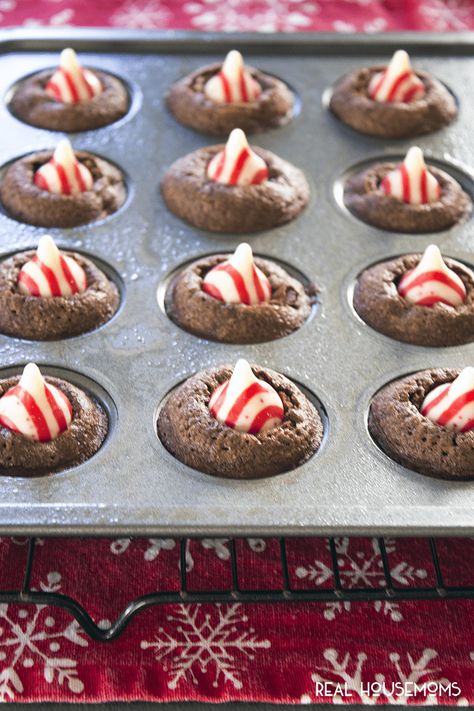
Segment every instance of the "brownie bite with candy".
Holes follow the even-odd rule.
[[[68,140],[62,138],[54,152],[46,151],[31,153],[13,162],[7,169],[0,183],[0,199],[8,214],[19,221],[43,227],[73,227],[103,219],[118,210],[125,201],[127,193],[123,174],[116,166],[93,154],[83,151],[74,152]]]
[[[408,468],[430,476],[447,479],[474,479],[474,367],[466,367],[461,371],[450,369],[434,369],[418,372],[394,381],[383,388],[374,396],[369,413],[369,431],[381,449],[393,459]]]
[[[431,133],[450,123],[457,116],[457,106],[454,97],[442,83],[430,74],[420,71],[415,71],[411,68],[408,53],[399,49],[393,56],[387,67],[377,66],[360,69],[343,77],[336,85],[331,96],[330,107],[334,114],[345,123],[363,134],[389,138],[406,138]]]
[[[158,434],[165,447],[179,460],[193,468],[211,475],[228,478],[249,479],[268,477],[291,470],[308,460],[320,447],[323,436],[323,424],[318,412],[296,385],[282,375],[270,369],[250,365],[241,358],[234,367],[226,366],[205,370],[190,378],[170,394],[160,411],[157,423]]]
[[[317,289],[312,285],[306,287],[273,261],[253,257],[251,246],[242,242],[231,256],[221,254],[204,257],[192,263],[175,277],[168,288],[165,298],[166,311],[170,318],[187,331],[201,337],[228,343],[255,343],[273,340],[284,336],[299,328],[309,316],[316,299]]]
[[[115,313],[119,305],[119,295],[117,287],[91,260],[77,253],[60,251],[49,234],[40,238],[37,251],[20,252],[0,262],[0,333],[25,339],[46,340],[65,338],[88,332],[107,322]]]
[[[427,167],[420,147],[411,147],[401,165],[397,165],[391,162],[377,163],[353,175],[347,180],[344,190],[344,204],[356,217],[373,226],[387,230],[408,233],[418,233],[435,232],[445,230],[466,219],[472,209],[471,199],[456,180],[447,173],[431,165]]]
[[[233,129],[226,144],[201,148],[174,162],[165,175],[161,185],[162,193],[167,206],[173,213],[197,227],[213,231],[243,233],[268,229],[288,222],[296,217],[306,205],[309,199],[309,187],[303,173],[291,164],[268,151],[248,145],[244,132],[240,129]]]
[[[30,362],[24,369],[21,376],[0,380],[0,475],[21,476],[41,476],[75,466],[90,458],[102,445],[108,430],[108,418],[101,406],[85,392],[67,381],[53,377],[43,377],[38,367]]]
[[[99,128],[115,122],[127,113],[129,105],[128,93],[122,82],[115,77],[103,71],[86,69],[81,66],[74,50],[67,48],[61,54],[58,68],[54,71],[46,70],[35,74],[22,81],[11,98],[10,107],[13,114],[24,122],[37,127],[57,131],[76,132]]]
[[[448,347],[474,341],[474,274],[468,267],[452,259],[444,260],[437,245],[429,245],[423,255],[410,254],[376,264],[368,268],[359,276],[355,286],[353,302],[355,310],[363,320],[373,328],[383,334],[400,341],[422,346]]]
[[[294,96],[285,83],[275,77],[245,65],[241,53],[233,49],[227,55],[223,64],[215,64],[200,68],[171,86],[167,99],[168,105],[175,118],[183,124],[203,133],[222,136],[227,136],[231,130],[238,127],[249,133],[253,133],[286,124],[293,116]]]

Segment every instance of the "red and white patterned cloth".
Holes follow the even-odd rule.
[[[111,701],[115,700],[212,701],[244,700],[307,704],[314,702],[373,703],[474,704],[474,601],[437,602],[299,603],[288,605],[199,605],[154,607],[138,615],[118,640],[107,645],[90,641],[66,613],[51,607],[0,605],[0,701]],[[474,3],[470,0],[251,0],[87,0],[0,0],[0,26],[102,26],[154,29],[166,28],[223,31],[306,31],[369,32],[402,30],[461,31],[474,28]],[[178,583],[179,545],[172,539],[125,540],[88,540],[56,539],[39,541],[31,586],[74,596],[104,627],[113,621],[132,598]],[[378,587],[383,579],[381,557],[375,540],[339,538],[336,542],[344,587]],[[290,542],[287,552],[293,586],[322,588],[334,585],[327,542],[304,539]],[[187,554],[190,588],[230,584],[229,547],[225,540],[206,539],[191,544]],[[277,540],[249,539],[238,542],[243,588],[280,586],[279,549]],[[387,541],[393,583],[401,587],[431,586],[434,581],[426,540]],[[474,541],[440,541],[439,548],[445,583],[474,586]],[[0,541],[0,587],[5,590],[19,587],[26,556],[26,540],[4,539]]]
[[[52,607],[0,605],[0,700],[33,701],[191,700],[202,701],[255,700],[293,703],[336,702],[339,695],[343,703],[419,703],[465,705],[474,703],[474,603],[469,601],[387,602],[361,603],[303,603],[264,605],[183,605],[156,607],[138,614],[118,640],[108,644],[92,642],[66,613]],[[179,545],[172,539],[122,540],[47,539],[38,544],[31,583],[36,590],[49,590],[74,596],[101,626],[108,626],[131,599],[159,588],[179,589]],[[338,538],[336,543],[343,587],[372,589],[383,584],[382,562],[376,539]],[[230,587],[230,550],[226,539],[193,540],[187,552],[189,590]],[[323,539],[300,539],[287,543],[291,586],[320,589],[334,586],[328,543]],[[245,539],[237,541],[241,589],[281,586],[278,540]],[[399,588],[433,586],[435,580],[426,540],[386,540],[393,584]],[[439,556],[446,585],[474,585],[474,540],[439,541]],[[0,541],[0,587],[13,589],[19,585],[27,551],[24,538]]]
[[[448,31],[462,31],[474,28],[474,4],[472,0],[102,0],[98,2],[85,0],[0,0],[0,26],[68,26],[122,27],[140,29],[188,29],[214,31],[259,31],[267,32],[304,31],[371,32],[405,30]]]

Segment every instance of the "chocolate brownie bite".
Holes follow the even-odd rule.
[[[0,333],[29,340],[49,340],[66,338],[82,334],[97,328],[113,317],[119,307],[119,293],[117,287],[92,261],[77,253],[59,251],[51,237],[45,234],[40,240],[37,251],[20,252],[0,262]]]
[[[235,128],[240,128],[248,133],[255,133],[271,128],[283,126],[292,119],[294,107],[294,96],[285,83],[275,77],[244,65],[242,56],[237,50],[231,50],[228,54],[223,64],[214,64],[200,68],[171,86],[167,99],[168,107],[179,122],[205,134],[220,136],[226,136]]]
[[[294,383],[275,371],[257,366],[251,366],[243,359],[238,361],[234,369],[229,366],[207,369],[190,378],[170,394],[160,411],[157,422],[157,432],[164,446],[178,459],[190,467],[214,476],[239,479],[252,479],[268,477],[292,470],[306,461],[319,449],[323,436],[323,423],[316,409]]]
[[[125,202],[127,194],[124,176],[116,166],[93,154],[83,151],[73,151],[69,141],[62,139],[54,152],[46,151],[31,153],[13,162],[6,170],[0,182],[0,200],[7,213],[18,221],[42,227],[73,227],[101,220],[116,212]]]
[[[423,254],[410,254],[376,264],[368,268],[359,276],[354,290],[353,305],[359,316],[371,327],[383,334],[400,341],[422,346],[446,347],[464,344],[474,341],[474,273],[464,265],[452,259],[444,260],[437,245],[430,245]]]
[[[44,379],[37,365],[30,363],[24,368],[22,376],[0,380],[0,475],[28,477],[43,476],[79,465],[94,455],[102,446],[108,431],[108,417],[100,405],[85,392],[67,381],[49,376]]]
[[[55,71],[47,70],[37,73],[21,82],[11,98],[9,108],[14,115],[24,122],[33,126],[50,130],[66,132],[79,132],[106,126],[122,118],[129,110],[129,98],[127,90],[120,80],[106,72],[82,68],[74,51],[68,48],[61,53],[59,66]]]
[[[363,134],[387,138],[408,138],[433,132],[451,123],[457,115],[457,105],[454,97],[440,81],[426,72],[411,70],[408,54],[400,49],[393,56],[388,66],[375,66],[358,70],[343,77],[335,86],[330,101],[330,109],[341,121]]]
[[[268,151],[258,148],[252,148],[248,145],[244,132],[234,128],[226,144],[201,148],[173,163],[165,175],[161,185],[163,197],[169,209],[179,217],[200,228],[218,232],[245,233],[269,229],[293,220],[305,207],[309,199],[309,187],[303,173],[291,164]]]
[[[312,284],[306,287],[274,262],[266,259],[253,258],[251,247],[243,242],[231,257],[221,254],[204,257],[194,262],[177,275],[168,287],[165,297],[166,312],[174,322],[186,330],[200,337],[227,343],[243,344],[270,341],[292,333],[306,321],[316,300],[317,289]]]
[[[433,369],[421,371],[394,381],[382,388],[374,397],[370,407],[368,423],[370,433],[374,440],[387,455],[400,464],[421,474],[444,479],[474,479],[474,368],[469,367],[461,371],[450,369]]]
[[[386,230],[407,233],[419,233],[436,232],[448,229],[467,218],[472,210],[472,202],[470,196],[464,191],[459,183],[447,173],[433,166],[426,167],[421,150],[417,147],[411,147],[402,164],[398,165],[389,162],[377,163],[351,176],[347,181],[344,188],[344,204],[354,215],[367,224]]]

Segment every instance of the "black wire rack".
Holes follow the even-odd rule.
[[[412,588],[402,588],[394,585],[392,578],[385,540],[377,537],[382,563],[381,579],[377,587],[359,587],[355,589],[344,587],[341,581],[341,573],[335,538],[328,538],[328,542],[334,585],[323,589],[309,589],[296,587],[291,583],[287,552],[287,539],[279,538],[279,553],[281,565],[281,586],[277,589],[242,589],[240,585],[239,558],[236,547],[236,539],[227,539],[230,553],[231,586],[225,590],[189,590],[186,557],[188,541],[199,539],[180,539],[179,590],[161,590],[135,598],[124,609],[113,624],[104,629],[96,624],[83,606],[69,596],[54,592],[47,592],[32,590],[30,583],[35,553],[36,538],[28,538],[28,548],[21,590],[0,591],[0,603],[28,605],[50,605],[67,610],[92,639],[103,642],[115,640],[125,629],[133,617],[139,612],[149,607],[162,604],[211,603],[260,603],[327,602],[386,601],[452,599],[474,599],[474,585],[458,586],[446,585],[443,577],[435,538],[428,539],[430,557],[434,572],[434,585]]]

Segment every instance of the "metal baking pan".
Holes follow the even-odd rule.
[[[446,255],[474,264],[474,220],[443,233],[420,236],[400,235],[376,230],[356,220],[339,206],[341,183],[350,167],[371,158],[404,154],[411,142],[363,138],[338,122],[324,106],[324,91],[342,74],[364,64],[385,61],[397,47],[406,47],[417,66],[434,73],[451,88],[460,100],[460,119],[439,133],[417,139],[417,144],[459,178],[474,195],[469,166],[474,166],[472,73],[474,68],[474,39],[470,36],[389,35],[375,38],[343,36],[222,36],[175,33],[156,34],[103,31],[5,32],[0,38],[0,165],[24,153],[56,145],[58,134],[30,127],[16,120],[7,109],[8,89],[25,75],[56,63],[58,50],[70,44],[80,51],[85,63],[111,71],[128,81],[133,101],[130,114],[115,125],[73,136],[73,146],[101,154],[119,164],[128,177],[130,196],[122,211],[101,223],[76,229],[51,231],[61,246],[81,250],[103,261],[119,274],[124,305],[108,325],[88,335],[54,343],[34,343],[0,336],[0,378],[31,360],[61,373],[105,399],[111,421],[110,437],[95,458],[74,469],[42,479],[0,479],[0,534],[290,535],[343,533],[358,534],[474,534],[474,483],[455,483],[425,478],[394,463],[377,448],[366,431],[366,415],[372,394],[387,381],[415,370],[436,366],[460,367],[474,363],[474,344],[455,348],[429,349],[400,344],[372,331],[353,314],[349,296],[357,273],[368,264],[406,252],[419,251],[434,240]],[[242,237],[210,234],[187,226],[168,212],[159,194],[159,181],[170,163],[184,154],[214,141],[179,125],[164,107],[164,92],[173,81],[200,65],[219,60],[233,46],[242,50],[248,62],[285,79],[298,93],[302,110],[287,127],[258,135],[257,143],[302,167],[312,187],[311,203],[300,218],[286,226],[247,237],[257,254],[276,258],[315,281],[321,287],[321,302],[313,318],[295,334],[275,342],[251,346],[230,346],[201,340],[177,328],[159,307],[156,291],[179,265],[204,254],[233,250]],[[321,451],[301,468],[277,478],[247,482],[214,479],[181,465],[163,448],[155,433],[154,421],[159,404],[169,390],[199,369],[234,361],[241,356],[287,374],[320,400],[328,416],[327,434]],[[0,213],[1,254],[34,247],[42,230],[22,225]]]

